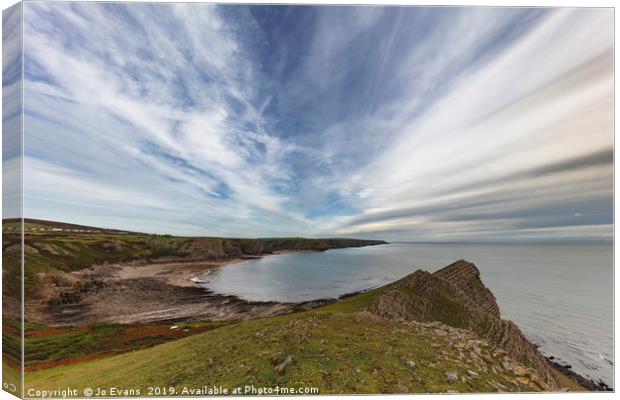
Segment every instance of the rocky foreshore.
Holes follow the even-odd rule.
[[[190,326],[190,321],[210,324],[229,319],[216,328],[180,342],[176,341],[127,354],[122,359],[111,357],[92,362],[97,371],[115,371],[87,375],[88,384],[117,385],[115,376],[131,377],[139,386],[146,377],[156,377],[162,384],[181,375],[189,377],[185,384],[193,384],[192,376],[203,378],[203,370],[219,382],[237,382],[239,377],[252,376],[261,386],[276,378],[283,385],[301,381],[319,387],[326,393],[546,392],[600,390],[547,360],[511,321],[503,320],[493,294],[482,283],[478,269],[471,263],[461,260],[435,273],[419,270],[388,285],[331,299],[302,303],[248,302],[235,297],[215,294],[196,287],[173,286],[165,283],[165,275],[155,278],[110,280],[105,288],[85,289],[84,293],[107,297],[124,290],[127,294],[119,297],[126,300],[130,294],[137,303],[128,305],[120,302],[108,302],[112,310],[130,321],[138,314],[143,322],[145,317],[157,318],[170,326],[169,330]],[[59,376],[67,385],[78,385],[86,379],[80,374],[80,380],[61,367],[56,369],[35,371],[30,379],[42,388],[57,385]],[[145,360],[162,359],[174,353],[174,360],[155,369]],[[172,288],[188,298],[168,298],[164,295]],[[170,305],[164,314],[151,310],[165,304]],[[93,296],[88,305],[95,307],[104,301]],[[140,366],[140,376],[131,376],[136,364]],[[87,316],[96,309],[83,309],[78,314]],[[134,291],[138,284],[146,284],[145,290]],[[127,368],[130,359],[132,369],[118,375]],[[133,309],[139,302],[143,306],[138,310]]]
[[[573,370],[571,365],[564,365],[556,361],[553,356],[548,356],[550,357],[546,357],[547,360],[552,367],[567,377],[587,390],[592,391],[613,391],[613,388],[609,387],[607,384],[600,380],[596,381],[585,377],[577,373]]]
[[[374,246],[388,243],[381,240],[338,238],[260,238],[254,239],[203,237],[179,237],[110,230],[46,221],[26,220],[36,228],[29,229],[24,238],[23,248],[26,258],[26,272],[29,282],[26,291],[25,314],[30,321],[53,325],[92,324],[104,322],[136,323],[188,318],[200,318],[214,320],[239,320],[277,315],[324,304],[335,299],[319,300],[302,304],[267,302],[250,302],[230,296],[213,293],[198,286],[191,280],[210,270],[241,261],[286,252],[321,251],[351,247]],[[17,233],[5,233],[3,245],[5,265],[20,266],[21,238]],[[4,284],[19,289],[20,282],[13,280]],[[4,306],[11,306],[9,297],[5,296]],[[15,316],[19,314],[19,307],[13,307]]]

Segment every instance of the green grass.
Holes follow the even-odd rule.
[[[26,322],[24,339],[25,345],[25,368],[30,369],[47,368],[51,366],[77,362],[81,359],[90,357],[123,353],[167,342],[227,325],[230,322],[220,322],[199,321],[195,322],[135,324],[131,325],[115,324],[104,324],[89,326],[63,327],[50,327],[42,324]],[[15,363],[19,363],[21,338],[19,334],[19,321],[4,319],[3,343],[5,356],[12,355]],[[175,324],[178,329],[171,329]]]
[[[94,361],[42,370],[26,374],[26,388],[51,389],[65,386],[80,389],[87,387],[124,387],[145,390],[150,386],[174,386],[178,392],[184,387],[200,387],[206,384],[219,385],[230,388],[247,385],[301,387],[318,387],[322,393],[373,393],[442,392],[453,390],[468,392],[497,390],[488,382],[495,381],[510,390],[524,390],[514,380],[513,376],[480,370],[477,365],[465,359],[459,360],[458,351],[443,343],[447,339],[437,336],[431,328],[405,325],[394,321],[376,320],[365,313],[311,312],[244,322],[143,350]],[[467,369],[478,372],[478,377],[452,383],[447,380],[445,371],[456,371],[460,376],[467,375]],[[295,360],[280,376],[273,366],[286,358],[290,354]],[[489,351],[494,363],[499,367],[501,361]],[[437,348],[445,349],[446,355],[439,355]],[[408,361],[415,363],[414,367],[409,366]]]
[[[481,345],[485,361],[470,355],[471,348],[464,347],[462,334],[453,336],[438,333],[433,324],[405,323],[379,319],[364,311],[383,291],[396,286],[388,285],[343,300],[316,310],[277,317],[241,322],[212,331],[150,348],[104,359],[28,373],[26,379],[26,388],[45,389],[68,386],[74,388],[123,386],[144,391],[150,386],[172,386],[178,392],[184,387],[200,387],[206,382],[231,389],[239,386],[252,385],[259,387],[318,387],[322,393],[371,393],[442,392],[449,391],[470,392],[535,390],[516,381],[511,371],[502,370],[505,353],[497,351],[488,343]],[[442,320],[455,326],[464,326],[462,306],[452,301],[445,293],[433,294],[432,319]],[[295,361],[280,375],[274,367],[285,359],[291,355]],[[455,371],[460,379],[452,383],[447,379],[446,371]],[[412,290],[401,288],[408,296],[418,296]]]
[[[2,379],[3,383],[8,385],[3,389],[17,396],[21,396],[21,372],[19,367],[10,364],[3,360],[2,365]]]
[[[282,316],[224,324],[204,321],[178,323],[176,331],[164,324],[122,325],[113,324],[57,328],[26,324],[25,389],[50,390],[67,387],[80,390],[87,387],[140,389],[142,395],[148,394],[147,387],[172,387],[175,393],[168,390],[161,395],[181,394],[184,387],[197,388],[207,385],[220,385],[230,389],[252,385],[259,387],[318,387],[321,393],[384,393],[530,391],[541,388],[518,382],[513,371],[502,367],[508,356],[469,332],[454,329],[468,327],[472,314],[443,288],[424,294],[395,283],[347,298],[319,309]],[[171,257],[198,257],[209,259],[266,253],[278,250],[317,250],[355,244],[348,239],[328,239],[312,240],[299,238],[244,239],[158,237],[138,234],[117,235],[105,232],[94,234],[26,234],[26,244],[35,249],[26,255],[26,279],[36,291],[36,272],[69,272],[100,263]],[[454,328],[449,333],[437,323],[409,323],[380,319],[364,311],[385,291],[394,289],[410,297],[423,297],[425,302],[424,315],[429,321],[438,321]],[[3,334],[8,345],[19,345],[17,336],[9,328]],[[290,356],[295,360],[279,373],[275,367]],[[15,235],[5,235],[3,249],[14,244]],[[451,382],[446,375],[448,371],[455,372],[459,379]]]
[[[315,310],[276,317],[238,322],[213,330],[152,347],[106,358],[34,371],[26,374],[26,389],[48,390],[60,387],[80,389],[87,387],[121,387],[137,389],[144,395],[148,387],[172,387],[175,393],[168,390],[163,394],[181,394],[184,387],[196,388],[205,385],[220,385],[230,390],[248,385],[259,387],[318,387],[321,393],[431,393],[451,391],[465,392],[534,391],[541,388],[518,382],[513,370],[503,368],[507,355],[469,331],[458,328],[466,326],[468,316],[462,305],[441,290],[426,296],[431,305],[429,320],[444,322],[410,323],[380,319],[365,311],[377,297],[389,289],[396,289],[409,296],[420,296],[413,289],[391,284],[340,301]],[[62,336],[40,342],[37,348],[49,354],[68,346],[77,340],[73,335]],[[295,360],[280,375],[275,367],[289,356]],[[446,371],[455,371],[460,379],[449,382]],[[103,333],[102,337],[119,335],[111,331]],[[186,327],[187,323],[179,323],[179,329]],[[197,322],[194,327],[209,323]]]
[[[382,293],[389,288],[389,285],[374,289],[364,293],[349,297],[318,309],[317,312],[343,312],[347,313],[351,312],[360,311],[364,309],[372,303],[376,296]]]

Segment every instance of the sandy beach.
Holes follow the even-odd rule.
[[[300,303],[262,302],[251,302],[232,296],[217,294],[198,286],[192,279],[199,277],[205,272],[250,259],[260,258],[269,254],[222,260],[161,260],[149,263],[139,262],[117,264],[99,265],[80,271],[42,276],[50,284],[43,297],[29,301],[26,306],[26,314],[29,320],[57,326],[108,322],[125,323],[139,323],[172,320],[243,320],[283,314],[311,308],[329,303],[335,299],[325,299]]]
[[[224,266],[244,261],[246,259],[236,258],[236,259],[221,261],[200,261],[178,262],[179,261],[152,263],[142,265],[138,264],[126,264],[116,266],[115,276],[122,280],[152,277],[162,278],[169,284],[180,287],[196,287],[196,284],[191,279],[199,277],[207,271],[211,271]]]

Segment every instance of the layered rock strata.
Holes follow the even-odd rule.
[[[501,319],[498,305],[492,293],[480,280],[480,272],[474,264],[466,261],[460,260],[432,274],[428,272],[420,270],[386,287],[382,293],[374,299],[367,310],[381,318],[420,321],[438,321],[450,326],[467,329],[507,352],[513,359],[535,371],[545,390],[559,390],[560,386],[552,373],[549,363],[533,344],[528,341],[517,326],[511,321]]]

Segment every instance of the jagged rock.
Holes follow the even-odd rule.
[[[274,368],[275,372],[281,375],[284,374],[286,367],[294,361],[294,360],[293,356],[289,355],[285,358],[285,360],[279,364]]]
[[[281,351],[279,351],[275,353],[270,357],[270,361],[272,365],[277,365],[280,358],[280,356],[284,353]]]
[[[524,336],[520,330],[513,322],[500,319],[499,308],[492,293],[484,285],[480,279],[480,273],[474,264],[460,260],[432,274],[419,270],[388,286],[385,292],[375,298],[368,307],[368,311],[384,319],[427,322],[437,322],[433,326],[437,335],[454,339],[462,339],[462,333],[446,326],[469,329],[502,350],[496,352],[496,358],[506,353],[515,361],[538,372],[544,390],[558,390],[560,386],[553,375],[546,359]],[[473,352],[485,360],[494,373],[499,373],[493,365],[494,359],[488,354],[483,354],[478,345],[473,345]],[[514,370],[511,362],[504,367],[510,371]]]
[[[43,242],[38,244],[37,243],[37,247],[42,251],[50,253],[50,254],[58,256],[69,255],[69,252],[64,249],[60,246]]]
[[[27,244],[24,244],[23,249],[24,254],[27,255],[38,255],[40,251],[36,248]],[[4,250],[5,254],[21,253],[22,247],[18,244],[9,247]]]
[[[507,387],[502,384],[493,380],[492,379],[489,383],[496,388],[501,391],[505,391]]]
[[[458,380],[458,375],[456,371],[446,371],[445,374],[448,381],[454,381]]]
[[[492,293],[482,282],[480,278],[480,272],[474,264],[464,260],[460,260],[435,272],[433,275],[446,280],[452,283],[464,292],[469,298],[473,302],[482,310],[500,319],[500,311],[495,297]]]
[[[123,247],[123,243],[120,241],[105,241],[101,243],[101,246],[105,251],[117,253],[122,251]]]
[[[517,382],[522,384],[527,385],[530,383],[530,379],[527,377],[517,377],[516,380]]]
[[[5,255],[12,254],[16,254],[21,253],[21,246],[20,244],[16,244],[14,245],[8,246],[5,250],[4,248],[4,253]]]
[[[412,312],[421,317],[421,319],[426,319],[429,315],[429,308],[427,302],[419,297],[413,298],[397,290],[390,290],[383,294],[375,301],[370,305],[370,312],[382,318],[389,319],[398,319]]]

